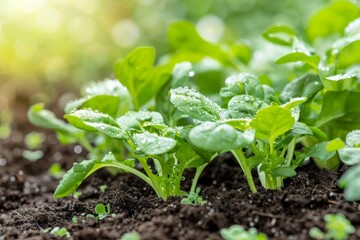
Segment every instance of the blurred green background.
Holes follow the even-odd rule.
[[[150,45],[156,48],[158,56],[170,52],[166,37],[167,28],[169,24],[177,20],[184,19],[192,21],[203,38],[213,42],[230,43],[240,40],[247,40],[254,50],[261,47],[261,33],[269,26],[276,23],[284,23],[294,26],[300,33],[309,16],[329,1],[321,0],[306,1],[296,0],[174,0],[42,0],[0,0],[0,108],[5,109],[18,96],[45,92],[49,96],[56,96],[57,89],[78,89],[81,84],[88,81],[94,81],[112,76],[113,64],[117,58],[123,57],[135,47],[141,45]]]

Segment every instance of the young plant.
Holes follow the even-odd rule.
[[[360,83],[359,79],[360,73],[356,67],[360,60],[356,52],[360,45],[360,31],[358,14],[347,15],[338,14],[338,9],[344,9],[348,12],[360,12],[360,7],[348,1],[336,1],[313,15],[307,27],[306,36],[311,42],[305,42],[291,27],[281,26],[270,27],[263,35],[270,42],[283,46],[292,48],[291,52],[279,58],[275,63],[279,64],[298,63],[295,67],[301,76],[287,84],[280,95],[281,101],[287,101],[291,98],[298,97],[307,97],[308,101],[300,107],[300,121],[305,123],[309,126],[320,128],[330,139],[339,138],[344,139],[347,132],[360,128],[360,109],[354,104],[360,97]],[[340,163],[339,158],[335,156],[325,161],[314,158],[315,163],[321,168],[329,170],[336,170]],[[320,142],[310,136],[303,139],[301,143],[308,147]],[[324,29],[322,24],[330,22],[342,23],[334,27]],[[343,35],[343,37],[335,41],[329,36],[333,34]],[[331,18],[323,18],[327,16],[339,16],[339,19]]]
[[[188,204],[201,205],[205,203],[207,201],[204,201],[202,197],[199,195],[201,190],[199,187],[197,188],[196,188],[195,192],[191,192],[184,198],[181,201],[182,204]]]
[[[181,178],[186,168],[197,168],[190,192],[194,192],[200,174],[205,167],[216,155],[203,152],[191,144],[187,138],[190,128],[178,127],[176,117],[171,114],[166,122],[160,113],[146,110],[150,106],[163,85],[166,90],[164,83],[169,80],[170,85],[185,86],[189,63],[177,66],[170,80],[167,68],[153,67],[154,59],[154,49],[146,47],[136,49],[127,57],[116,64],[115,71],[119,80],[107,80],[85,88],[86,96],[78,100],[68,103],[65,108],[65,117],[69,124],[57,119],[53,113],[44,109],[42,105],[34,105],[28,112],[30,121],[37,126],[54,129],[61,143],[80,143],[89,153],[89,159],[75,164],[64,176],[54,194],[56,198],[68,196],[75,191],[85,178],[98,169],[105,167],[117,168],[122,171],[136,175],[152,187],[158,196],[165,200],[170,196],[183,196],[187,193],[181,189]],[[140,166],[144,171],[139,170],[136,166]],[[172,126],[165,124],[170,122]]]
[[[326,214],[324,217],[326,224],[325,226],[327,231],[325,232],[321,231],[319,228],[315,227],[311,228],[309,234],[312,238],[320,240],[344,240],[348,239],[351,234],[355,233],[356,230],[352,225],[351,223],[343,214],[340,213],[336,214]]]
[[[314,127],[310,127],[299,121],[300,113],[299,106],[307,101],[306,97],[291,98],[286,102],[282,104],[271,87],[261,84],[257,76],[246,72],[226,78],[225,87],[221,89],[220,94],[224,103],[225,109],[193,89],[185,88],[170,89],[170,100],[179,111],[192,119],[192,124],[197,125],[190,130],[188,137],[191,143],[197,147],[210,153],[218,153],[230,151],[241,166],[252,192],[257,192],[250,169],[257,168],[262,186],[268,189],[282,189],[283,181],[286,177],[296,176],[295,168],[300,166],[306,157],[311,157],[317,153],[312,151],[302,154],[294,150],[297,142],[304,136],[313,136],[324,141],[322,132]]]
[[[55,227],[53,228],[42,229],[42,232],[47,233],[49,233],[56,237],[63,237],[70,238],[71,235],[70,234],[66,228]]]
[[[120,239],[121,240],[141,240],[141,237],[139,233],[135,231],[133,231],[128,233],[127,233],[123,235]]]
[[[269,238],[263,233],[258,233],[256,228],[251,228],[246,231],[242,226],[238,225],[234,225],[229,228],[225,229],[221,229],[220,233],[221,237],[225,240],[266,240]]]

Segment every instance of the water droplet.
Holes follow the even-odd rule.
[[[74,148],[74,152],[77,154],[80,154],[82,151],[83,150],[81,146],[80,145],[76,145]]]

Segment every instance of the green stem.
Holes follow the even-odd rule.
[[[233,150],[231,151],[234,156],[238,162],[243,171],[246,178],[251,191],[251,192],[255,193],[257,192],[251,172],[251,170],[248,165],[247,162],[247,160],[241,148],[236,150]]]
[[[98,166],[94,166],[92,170],[87,174],[85,178],[87,177],[97,170],[104,167],[112,167],[119,168],[123,170],[131,173],[143,180],[154,189],[157,194],[157,190],[155,186],[149,177],[144,174],[136,169],[123,164],[119,162],[113,162],[115,163],[98,164]]]
[[[295,148],[296,144],[296,140],[298,139],[294,138],[293,138],[291,142],[289,143],[286,157],[285,164],[286,166],[290,166],[291,162],[293,158]]]
[[[206,163],[200,166],[201,167],[196,167],[196,171],[193,179],[190,191],[190,193],[193,192],[195,192],[198,180],[202,172],[208,164]]]
[[[143,168],[153,184],[153,188],[158,196],[162,198],[165,201],[167,198],[167,193],[163,191],[164,190],[160,187],[155,175],[153,174],[151,170],[148,166],[145,158],[138,158],[139,161]]]

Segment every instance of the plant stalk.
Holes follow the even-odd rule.
[[[243,171],[244,174],[246,178],[251,191],[251,192],[256,193],[257,193],[257,190],[251,173],[251,169],[249,167],[247,163],[247,160],[241,148],[236,150],[233,150],[231,151],[235,158],[238,162]]]

